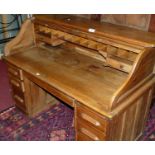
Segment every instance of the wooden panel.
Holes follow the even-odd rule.
[[[140,137],[144,129],[144,127],[148,113],[148,112],[150,108],[151,98],[152,92],[152,88],[151,88],[148,90],[137,99],[137,100],[132,103],[132,105],[127,108],[124,112],[113,118],[112,122],[111,120],[110,128],[109,133],[110,131],[109,139],[114,140],[135,140]]]
[[[148,15],[144,14],[110,14],[106,15],[104,13],[101,17],[101,21],[103,21],[119,25],[122,25],[130,27],[134,27],[134,28],[143,30],[147,31],[148,29],[150,19],[150,15],[146,14]]]
[[[57,103],[59,102],[56,99],[50,95],[43,89],[31,81],[27,78],[25,76],[24,80],[25,88],[26,89],[25,96],[25,101],[27,105],[27,112],[29,116],[33,116],[42,111],[45,109],[46,109],[52,106]]]
[[[123,130],[124,126],[124,120],[125,122],[124,117],[125,113],[121,114],[120,114],[116,117],[115,117],[111,120],[109,129],[108,134],[108,140],[121,140]]]
[[[125,15],[123,14],[115,14],[117,15],[113,14],[102,14],[101,19],[101,21],[106,21],[107,22],[119,24],[117,23],[122,24],[125,22]]]
[[[148,95],[148,93],[144,94],[144,97],[140,98],[141,102],[140,100],[141,104],[141,108],[140,106],[136,108],[140,108],[139,115],[138,117],[140,118],[135,118],[138,120],[136,134],[135,132],[136,136],[136,137],[140,135],[141,134],[143,129],[144,119],[146,107],[148,103],[147,103],[146,99]]]
[[[125,140],[133,140],[131,137],[131,132],[132,134],[131,130],[132,131],[135,119],[134,117],[135,113],[135,109],[136,111],[134,104],[133,104],[126,113],[124,123],[124,130],[123,128],[122,138],[120,139]]]
[[[31,102],[29,106],[31,106],[30,110],[31,109],[30,115],[32,115],[32,116],[40,112],[41,111],[45,110],[44,109],[49,107],[50,105],[50,103],[46,103],[46,92],[41,88],[34,83],[32,82],[31,81],[30,86],[31,91],[29,92],[31,95]]]
[[[151,19],[150,20],[149,27],[148,31],[153,32],[155,32],[155,14],[151,14]]]
[[[119,140],[123,140],[122,139],[125,127],[125,122],[126,124],[125,120],[126,116],[126,111],[125,111],[122,116],[121,129],[120,127],[121,131],[120,129],[120,135]]]
[[[131,131],[131,135],[130,140],[134,140],[136,136],[137,138],[138,136],[136,133],[138,122],[138,117],[140,108],[141,110],[141,105],[140,104],[141,100],[138,100],[134,102],[136,103],[131,107],[134,107],[132,108],[136,110],[135,111],[133,115],[133,122],[134,120]]]

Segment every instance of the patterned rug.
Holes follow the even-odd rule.
[[[41,113],[35,117],[30,119],[26,116],[16,108],[14,107],[8,109],[0,114],[0,140],[3,141],[26,141],[24,140],[33,141],[52,141],[56,140],[63,141],[69,141],[74,140],[73,116],[73,110],[65,105],[60,103],[58,103],[51,108]]]
[[[51,108],[41,113],[33,118],[29,118],[26,116],[16,108],[12,107],[6,110],[0,114],[0,140],[7,141],[38,141],[70,141],[75,140],[75,133],[73,125],[73,121],[74,111],[69,107],[61,103],[58,103]],[[155,104],[151,109],[144,133],[144,135],[138,140],[145,141],[154,141],[155,139]]]
[[[153,102],[154,104],[152,106],[150,111],[149,114],[146,124],[144,132],[145,133],[141,136],[140,140],[143,141],[155,141],[155,101]]]

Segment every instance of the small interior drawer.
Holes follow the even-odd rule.
[[[82,106],[78,104],[77,106],[76,104],[76,114],[79,120],[83,121],[90,125],[95,127],[95,128],[100,130],[104,132],[106,132],[108,125],[108,120],[107,120],[102,116],[101,116],[97,113],[82,105]]]
[[[16,77],[21,80],[23,80],[23,77],[22,70],[12,65],[8,64],[8,71],[10,75],[11,73],[11,75]]]
[[[126,62],[121,61],[121,59],[119,58],[116,59],[116,57],[114,58],[115,57],[110,57],[108,58],[107,59],[107,64],[111,66],[112,67],[125,72],[129,73],[130,72],[132,68],[132,64],[126,61]]]
[[[78,133],[84,135],[86,139],[84,140],[92,140],[90,139],[97,141],[101,140],[105,140],[106,135],[104,134],[106,133],[102,132],[91,126],[90,126],[84,122],[82,121],[77,120],[77,138],[79,137],[78,134]],[[87,137],[89,138],[86,138]]]
[[[49,37],[44,35],[38,34],[36,34],[36,40],[41,41],[46,43],[51,44],[51,37]]]

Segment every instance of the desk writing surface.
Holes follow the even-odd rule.
[[[93,108],[98,109],[107,109],[110,105],[110,101],[113,95],[116,91],[123,83],[129,74],[118,71],[109,67],[104,67],[103,63],[90,57],[80,54],[72,50],[63,49],[59,47],[52,47],[48,50],[40,47],[33,47],[23,51],[13,55],[5,58],[10,62],[28,73],[33,75],[38,78],[68,95],[85,104]],[[35,74],[37,73],[41,74],[38,76]]]

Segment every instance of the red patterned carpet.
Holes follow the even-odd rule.
[[[17,109],[14,107],[8,109],[1,113],[0,114],[0,140],[3,141],[71,141],[75,140],[75,133],[73,123],[74,110],[64,104],[60,103],[58,103],[51,108],[41,113],[35,117],[30,119],[25,115]],[[142,141],[154,141],[155,139],[155,106],[153,106],[149,115],[149,119],[148,119],[144,134],[143,135],[139,140]]]
[[[29,118],[14,107],[10,108],[6,110],[0,114],[0,140],[3,141],[59,141],[69,141],[74,140],[74,136],[73,117],[73,109],[70,108],[63,104],[59,103],[58,103],[51,108],[41,113],[35,117],[30,119],[31,118]]]

